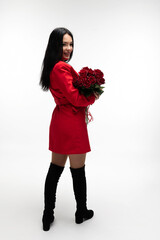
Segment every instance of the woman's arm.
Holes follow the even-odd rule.
[[[71,66],[64,62],[60,62],[56,64],[50,75],[51,81],[54,81],[55,85],[59,88],[64,95],[71,104],[77,107],[85,107],[94,103],[95,99],[95,96],[93,95],[89,97],[86,98],[85,96],[80,94],[78,89],[74,87],[72,83],[73,81],[73,77],[71,73]]]

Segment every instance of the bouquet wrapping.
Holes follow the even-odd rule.
[[[94,92],[99,94],[100,95],[104,92],[103,89],[104,87],[100,86],[106,83],[105,82],[104,75],[102,71],[98,69],[92,70],[91,68],[85,67],[80,70],[79,75],[78,77],[73,79],[73,83],[74,87],[78,89],[80,93],[87,97],[88,97],[95,93]],[[89,111],[89,105],[86,109],[86,122],[87,124],[94,119]]]

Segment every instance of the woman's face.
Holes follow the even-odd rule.
[[[63,51],[62,60],[69,60],[70,58],[70,56],[73,50],[73,43],[72,38],[69,34],[65,34],[63,37]]]

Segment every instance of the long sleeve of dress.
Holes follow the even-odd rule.
[[[93,95],[87,98],[83,95],[80,94],[78,89],[75,88],[72,83],[73,81],[74,74],[72,73],[73,69],[70,65],[66,63],[61,61],[55,65],[51,73],[50,78],[51,81],[56,89],[59,89],[69,102],[73,105],[77,107],[86,107],[89,105],[93,104],[95,100],[95,96]]]

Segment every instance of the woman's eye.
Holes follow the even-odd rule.
[[[73,44],[69,44],[63,43],[62,45],[65,47],[69,45],[69,46],[73,47]]]

